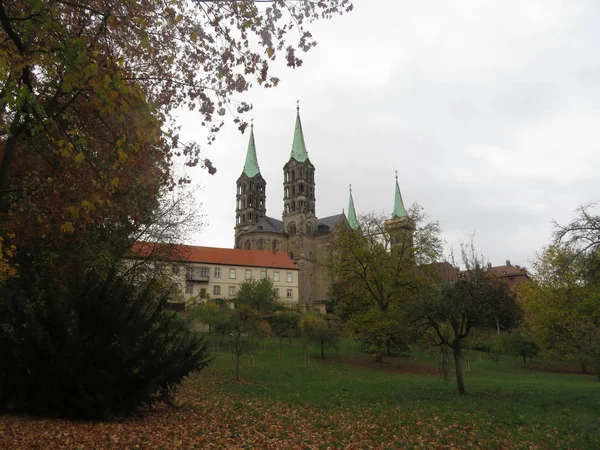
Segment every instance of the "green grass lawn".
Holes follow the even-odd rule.
[[[318,349],[313,349],[310,367],[305,367],[301,342],[293,342],[292,347],[283,346],[284,357],[279,359],[277,340],[268,341],[264,350],[256,353],[253,369],[248,354],[242,357],[241,383],[235,382],[234,365],[224,340],[219,344],[213,343],[215,359],[210,369],[210,374],[224,380],[222,388],[241,397],[269,403],[281,403],[306,407],[335,414],[339,411],[355,420],[371,416],[386,433],[421,420],[425,428],[445,430],[449,442],[455,429],[457,445],[484,445],[488,448],[499,448],[511,441],[516,448],[537,445],[541,448],[579,448],[600,449],[600,383],[594,375],[552,373],[523,369],[519,358],[504,355],[498,365],[485,354],[470,351],[471,370],[465,373],[468,396],[458,396],[453,376],[446,382],[437,374],[438,356],[426,352],[408,357],[388,357],[383,364],[373,363],[373,356],[362,353],[350,342],[342,342],[338,351],[326,350],[326,360],[320,360]],[[476,430],[475,435],[459,431],[472,428]]]
[[[268,340],[263,351],[256,352],[253,367],[247,354],[242,357],[241,380],[236,380],[235,367],[225,338],[212,336],[211,341],[214,359],[210,367],[186,380],[176,400],[177,407],[160,406],[140,416],[105,422],[85,422],[0,414],[0,449],[44,448],[61,449],[222,449],[393,449],[397,448],[570,449],[600,449],[600,383],[595,375],[562,374],[522,369],[519,358],[503,357],[498,366],[486,355],[473,352],[469,354],[472,370],[465,373],[468,396],[457,396],[454,378],[444,382],[437,372],[438,355],[416,351],[410,356],[389,358],[382,364],[373,363],[373,356],[360,352],[353,342],[342,342],[338,352],[328,350],[325,361],[320,360],[318,349],[313,349],[310,368],[305,366],[302,346],[299,340],[283,347],[283,360],[278,357],[278,340]]]

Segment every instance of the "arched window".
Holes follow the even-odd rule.
[[[258,241],[257,248],[260,250],[264,250],[264,241],[263,239],[259,239]]]
[[[274,240],[272,244],[272,247],[273,251],[279,251],[279,241],[275,240]]]
[[[297,230],[296,225],[294,222],[291,222],[288,226],[288,234],[291,235],[296,235]]]
[[[250,242],[249,240],[245,242],[245,248],[249,250],[251,249],[251,240]]]

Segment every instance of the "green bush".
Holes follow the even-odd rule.
[[[206,366],[209,361],[207,346],[202,336],[192,331],[174,312],[165,308],[173,294],[171,287],[158,280],[141,281],[118,275],[115,270],[107,274],[92,273],[66,284],[42,274],[30,279],[21,277],[10,281],[0,288],[0,405],[35,414],[104,418],[131,413],[159,402],[168,402],[185,376]]]

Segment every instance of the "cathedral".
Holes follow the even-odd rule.
[[[299,302],[308,308],[316,302],[325,302],[329,297],[329,283],[324,269],[318,267],[318,261],[327,260],[328,244],[337,227],[346,227],[359,228],[351,190],[347,217],[345,212],[317,219],[315,212],[316,193],[315,188],[315,167],[310,161],[306,147],[298,107],[290,159],[283,167],[284,181],[283,215],[281,220],[267,215],[266,206],[266,193],[267,181],[261,176],[256,150],[253,125],[251,129],[244,168],[237,181],[236,204],[235,248],[261,250],[277,252],[287,252],[296,263],[299,270]],[[407,216],[396,181],[396,196],[392,220]]]

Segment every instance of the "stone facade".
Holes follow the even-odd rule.
[[[254,140],[254,132],[252,128],[244,169],[237,181],[235,241],[234,248],[286,252],[296,263],[299,270],[298,277],[299,302],[309,308],[316,302],[325,302],[329,297],[329,284],[322,263],[327,260],[330,240],[337,227],[348,226],[348,221],[344,213],[318,219],[315,213],[316,196],[315,187],[315,167],[308,158],[299,113],[298,111],[290,160],[283,166],[284,178],[284,191],[282,220],[267,216],[264,207],[266,200],[266,182],[260,173]]]

